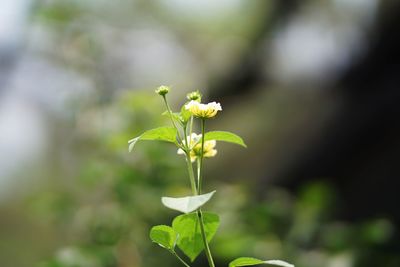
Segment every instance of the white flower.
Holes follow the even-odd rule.
[[[202,135],[201,134],[197,135],[196,133],[192,133],[191,136],[187,137],[190,143],[190,148],[189,146],[190,152],[190,157],[192,162],[194,162],[197,158],[201,156],[201,148],[202,150],[201,143],[201,139]],[[203,157],[213,157],[217,154],[217,150],[215,148],[216,144],[216,140],[209,140],[204,142],[204,150]],[[177,153],[183,155],[186,153],[181,149],[178,149]]]
[[[185,108],[191,112],[194,116],[201,118],[210,118],[214,117],[217,113],[218,111],[222,111],[222,107],[221,107],[220,103],[212,102],[207,104],[203,104],[193,100],[187,104],[186,103]]]

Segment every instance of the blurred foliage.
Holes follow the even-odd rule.
[[[177,156],[174,147],[161,143],[142,142],[133,154],[127,154],[127,140],[147,128],[163,123],[167,125],[158,97],[152,94],[134,92],[125,93],[109,104],[87,108],[76,114],[73,131],[76,136],[73,149],[77,164],[68,180],[50,188],[45,192],[35,193],[28,201],[28,209],[31,213],[32,218],[63,232],[64,240],[53,247],[54,257],[48,260],[43,259],[37,266],[42,267],[101,267],[124,266],[178,266],[177,261],[149,240],[148,234],[150,227],[159,223],[169,224],[175,213],[162,208],[159,196],[186,194],[190,188],[186,176],[183,159]],[[302,190],[294,195],[281,188],[267,188],[263,197],[252,193],[250,185],[216,182],[217,197],[208,205],[209,210],[217,211],[221,216],[221,225],[218,234],[211,244],[215,254],[216,265],[223,266],[238,256],[245,255],[263,258],[280,258],[292,261],[298,267],[347,266],[365,266],[365,260],[385,266],[397,266],[400,257],[384,252],[385,245],[391,242],[394,228],[390,221],[379,218],[354,224],[334,220],[336,198],[334,188],[330,185],[319,182],[305,185]],[[202,254],[194,266],[203,266],[206,262]]]
[[[147,236],[148,230],[155,221],[166,222],[167,216],[159,203],[159,196],[170,190],[184,190],[183,176],[179,162],[167,154],[175,154],[175,151],[164,145],[142,142],[141,149],[131,156],[127,152],[127,141],[130,137],[138,134],[144,129],[161,123],[164,118],[160,115],[163,110],[155,103],[156,97],[141,93],[121,95],[115,103],[86,109],[77,114],[74,131],[77,137],[74,143],[73,151],[78,159],[74,171],[75,175],[62,190],[58,189],[56,193],[44,192],[30,199],[30,209],[40,218],[48,217],[55,224],[62,224],[64,228],[68,228],[69,237],[65,247],[59,250],[53,260],[42,263],[38,266],[151,266],[149,254],[152,245]],[[165,259],[166,265],[170,259]]]
[[[0,206],[0,266],[78,267],[179,266],[177,261],[149,240],[148,232],[153,225],[161,223],[169,224],[176,213],[162,208],[160,195],[186,195],[190,187],[186,175],[183,158],[176,156],[176,150],[167,144],[141,142],[133,154],[127,154],[127,141],[147,129],[168,123],[167,118],[159,115],[163,112],[159,97],[153,94],[139,91],[121,92],[120,88],[149,84],[147,77],[153,77],[153,81],[170,82],[162,78],[174,75],[174,84],[205,86],[204,76],[211,80],[229,77],[238,64],[248,63],[244,58],[271,61],[262,52],[267,49],[261,45],[277,29],[269,28],[273,17],[285,13],[277,1],[236,1],[235,8],[222,8],[211,17],[206,7],[200,14],[184,13],[163,1],[88,1],[46,0],[37,5],[32,21],[39,33],[37,53],[59,63],[68,71],[73,70],[88,78],[96,91],[86,103],[81,99],[71,105],[66,121],[55,123],[53,147],[46,161],[45,170],[40,170],[43,186],[31,190],[27,198]],[[319,182],[307,184],[297,193],[281,188],[250,184],[260,176],[259,169],[239,180],[237,176],[241,177],[240,154],[231,153],[224,162],[222,149],[216,165],[207,174],[217,190],[215,197],[207,207],[221,215],[221,227],[211,245],[218,266],[227,266],[228,262],[239,256],[252,256],[260,258],[281,258],[301,267],[400,266],[400,255],[392,249],[398,229],[385,216],[353,223],[338,220],[336,208],[340,200],[332,185]],[[265,167],[266,160],[274,163],[282,158],[265,149],[265,143],[292,147],[293,142],[277,142],[270,133],[280,137],[286,134],[291,139],[301,138],[301,129],[311,129],[316,120],[309,119],[315,114],[321,114],[321,106],[330,106],[316,97],[317,108],[308,110],[309,102],[300,100],[308,94],[281,91],[270,89],[268,93],[255,94],[245,99],[239,98],[235,104],[241,105],[240,112],[224,110],[225,114],[237,118],[224,123],[246,121],[239,126],[252,133],[248,145],[255,147],[256,157],[248,157],[247,161]],[[234,182],[214,174],[237,173]],[[163,46],[143,52],[140,48],[148,46],[156,41]],[[163,58],[157,49],[166,49],[172,56]],[[206,260],[202,255],[194,266],[205,266]],[[305,5],[300,10],[317,1],[304,1]],[[288,10],[295,10],[298,4],[289,5]],[[244,64],[244,69],[251,69],[253,64]],[[319,95],[311,92],[310,99]],[[145,61],[137,55],[145,54]],[[263,68],[254,72],[267,72]],[[315,5],[322,9],[323,3]],[[232,73],[240,77],[243,73]]]

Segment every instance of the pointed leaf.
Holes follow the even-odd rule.
[[[206,141],[209,140],[223,141],[232,143],[240,145],[244,147],[247,147],[242,138],[239,136],[233,133],[225,131],[210,131],[212,132],[207,132],[204,137]]]
[[[141,135],[128,141],[129,147],[129,152],[131,152],[133,148],[137,141],[142,140],[157,140],[175,143],[176,141],[177,131],[175,128],[171,127],[160,127],[158,128],[152,129],[145,132]]]
[[[278,266],[289,267],[294,267],[294,265],[281,260],[268,260],[264,262],[266,263],[264,264],[269,264]]]
[[[255,258],[247,257],[242,257],[240,258],[233,260],[235,261],[230,262],[229,267],[247,266],[258,265],[258,264],[262,264],[265,262],[263,261]]]
[[[280,266],[285,267],[293,267],[295,266],[284,261],[278,260],[271,260],[265,261],[254,258],[248,257],[242,257],[237,259],[236,259],[229,264],[229,267],[249,266],[264,264],[268,264]]]
[[[196,210],[210,200],[213,195],[216,191],[212,191],[212,192],[205,194],[193,196],[189,196],[180,198],[164,197],[163,196],[161,200],[163,204],[163,205],[171,209],[183,212],[184,213],[188,213],[192,212]]]
[[[200,227],[199,221],[197,213],[191,213],[178,216],[173,221],[172,226],[174,230],[178,233],[179,237],[177,244],[181,251],[191,259],[192,263],[204,248]],[[203,212],[202,214],[207,242],[210,242],[215,234],[219,225],[219,219],[218,215],[213,213]]]
[[[175,231],[170,226],[162,225],[157,225],[159,226],[154,226],[150,231],[150,237],[152,241],[156,243],[162,247],[167,249],[170,250],[174,250],[174,248],[176,244],[177,235]]]

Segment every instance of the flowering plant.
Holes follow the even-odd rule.
[[[185,156],[192,193],[193,195],[179,198],[173,197],[162,197],[161,202],[166,207],[184,213],[173,219],[172,226],[162,225],[153,226],[150,232],[151,240],[166,249],[180,261],[185,267],[191,267],[176,251],[176,247],[193,262],[202,251],[204,251],[210,267],[215,267],[209,244],[216,232],[220,222],[217,214],[202,211],[202,206],[210,200],[216,191],[202,193],[203,171],[203,158],[211,158],[217,154],[216,145],[217,141],[224,141],[246,147],[242,138],[235,134],[225,131],[205,131],[205,125],[207,120],[215,117],[222,108],[220,103],[213,102],[206,104],[201,103],[201,95],[198,91],[187,94],[188,102],[183,105],[179,112],[172,112],[166,97],[170,90],[169,86],[159,86],[156,91],[162,97],[167,109],[165,113],[171,119],[172,127],[161,127],[146,131],[139,136],[128,141],[130,153],[138,140],[157,140],[169,142],[175,144],[178,149],[178,154]],[[289,267],[295,266],[280,260],[263,260],[247,257],[241,257],[230,262],[229,267],[249,266],[267,264]],[[193,125],[196,119],[200,119],[201,134],[193,133]],[[195,176],[194,166],[197,170]]]

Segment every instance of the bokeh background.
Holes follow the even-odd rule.
[[[169,224],[176,213],[162,207],[160,197],[164,195],[177,196],[189,192],[184,160],[176,155],[176,149],[167,144],[144,142],[138,144],[134,153],[127,154],[127,140],[150,128],[168,124],[160,97],[154,94],[154,89],[161,84],[171,85],[173,89],[169,96],[172,106],[178,110],[186,93],[200,88],[208,101],[221,101],[224,111],[208,124],[209,129],[229,130],[244,136],[248,149],[218,143],[218,157],[206,161],[206,191],[216,188],[217,194],[205,209],[219,212],[223,223],[211,245],[217,266],[226,266],[229,261],[240,256],[252,256],[264,259],[281,258],[301,267],[337,267],[400,266],[399,206],[400,102],[400,6],[398,0],[252,0],[167,0],[18,0],[1,2],[0,13],[0,266],[5,267],[134,267],[180,266],[174,258],[149,240],[148,231],[153,224]],[[206,266],[205,256],[200,256],[193,266]]]

